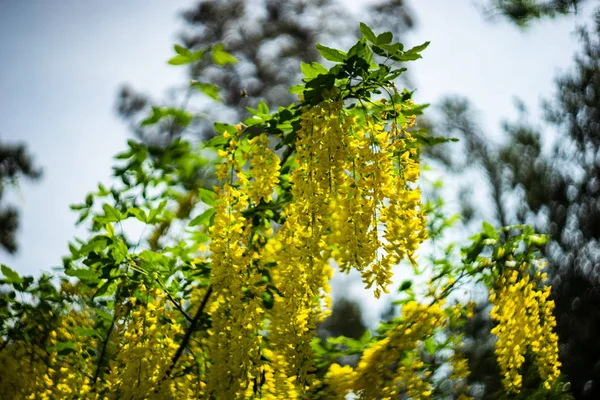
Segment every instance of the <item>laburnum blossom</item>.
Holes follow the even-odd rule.
[[[549,299],[551,287],[540,287],[538,283],[545,278],[545,274],[536,271],[532,279],[528,271],[528,264],[524,263],[517,269],[508,270],[497,280],[495,289],[491,289],[490,300],[494,306],[490,314],[497,324],[492,330],[492,334],[498,337],[495,348],[495,353],[503,375],[503,384],[508,392],[519,393],[523,385],[522,367],[526,360],[527,353],[531,353],[545,388],[549,389],[554,381],[559,377],[561,364],[558,358],[558,335],[554,332],[556,321],[553,314],[554,308],[554,301]]]

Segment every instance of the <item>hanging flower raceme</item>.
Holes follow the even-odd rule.
[[[284,358],[284,375],[296,378],[300,394],[312,383],[312,350],[310,344],[317,324],[325,318],[330,305],[328,282],[333,274],[329,261],[332,257],[339,262],[343,272],[355,268],[361,271],[368,288],[374,284],[376,297],[391,283],[391,268],[406,255],[412,255],[418,245],[425,237],[423,213],[419,209],[419,192],[409,186],[418,178],[418,165],[414,159],[415,151],[406,149],[406,142],[410,137],[405,126],[401,128],[392,123],[387,131],[383,124],[373,123],[374,117],[359,118],[349,115],[342,100],[326,100],[316,106],[307,108],[303,111],[296,139],[295,167],[290,177],[293,200],[283,211],[285,222],[274,237],[270,239],[261,258],[276,265],[274,282],[281,295],[277,297],[270,321],[270,341],[275,352]]]
[[[545,274],[535,273],[533,280],[528,271],[528,264],[524,262],[518,270],[508,270],[501,275],[490,295],[490,300],[494,306],[491,312],[492,318],[497,322],[497,326],[492,329],[492,333],[498,337],[495,351],[503,376],[503,381],[506,391],[518,394],[523,386],[522,367],[528,357],[532,356],[540,377],[544,382],[544,388],[549,389],[554,381],[559,377],[561,364],[558,358],[558,337],[554,330],[556,323],[553,313],[554,309],[554,302],[549,299],[551,287],[539,287],[539,282],[544,280]]]
[[[108,344],[117,355],[108,363],[108,369],[97,381],[96,391],[103,394],[108,399],[158,399],[191,398],[203,392],[199,376],[190,374],[186,379],[178,378],[165,379],[165,375],[171,364],[172,357],[178,346],[175,337],[184,333],[182,326],[177,323],[178,312],[168,307],[165,293],[157,288],[148,289],[143,284],[138,287],[138,297],[146,300],[146,303],[138,303],[136,298],[128,299],[131,310],[127,313],[115,310],[119,317],[110,335]],[[194,362],[190,355],[183,356],[175,375]]]
[[[316,122],[337,124],[337,129],[323,129],[326,138],[321,140],[328,144],[327,137],[332,136],[335,147],[333,152],[331,146],[325,150],[330,159],[332,154],[339,159],[330,175],[333,179],[330,207],[329,241],[333,249],[333,256],[339,262],[342,272],[354,268],[360,271],[367,288],[375,286],[375,296],[379,297],[382,291],[386,292],[392,276],[391,268],[408,256],[411,260],[420,243],[426,238],[424,213],[420,208],[420,191],[413,187],[419,175],[419,167],[415,148],[408,149],[406,145],[414,140],[407,130],[408,124],[399,127],[394,120],[388,124],[383,120],[376,122],[377,115],[367,115],[363,117],[346,118],[342,126],[330,117]],[[339,131],[341,127],[342,135],[331,135],[331,131]],[[345,110],[336,111],[343,115]],[[314,133],[314,123],[310,127]],[[414,119],[409,123],[414,126]]]
[[[262,276],[257,271],[259,252],[252,222],[243,216],[251,203],[257,204],[262,200],[269,203],[279,175],[279,159],[268,147],[268,139],[263,135],[249,141],[250,151],[246,153],[239,151],[241,126],[236,126],[236,134],[232,137],[226,132],[229,143],[227,150],[220,152],[225,161],[218,167],[217,176],[224,182],[222,187],[216,188],[217,194],[214,224],[211,230],[211,241],[210,246],[213,278],[211,282],[214,292],[210,310],[212,325],[210,331],[209,349],[211,364],[208,379],[208,392],[219,399],[253,398],[261,389],[261,382],[267,373],[261,352],[263,346],[261,333],[265,317],[260,288]],[[248,160],[250,165],[250,180],[242,168]]]
[[[396,398],[404,393],[411,398],[431,398],[433,388],[430,379],[431,372],[426,369],[424,364],[418,356],[418,344],[427,338],[431,337],[436,330],[444,325],[444,313],[440,306],[435,304],[430,306],[409,302],[402,307],[403,321],[392,328],[383,339],[365,351],[355,370],[356,378],[353,389],[360,399],[385,398]]]
[[[290,177],[294,202],[289,204],[283,211],[286,220],[275,236],[270,240],[265,248],[264,260],[276,263],[274,282],[282,296],[277,296],[270,323],[270,337],[273,351],[285,361],[280,365],[285,376],[295,379],[298,392],[302,393],[310,386],[314,369],[311,342],[317,324],[325,318],[324,308],[329,308],[329,280],[333,274],[329,262],[329,252],[326,240],[328,231],[328,210],[334,195],[335,186],[343,173],[343,157],[340,153],[334,154],[334,149],[340,147],[339,142],[344,140],[344,118],[340,119],[341,102],[332,102],[307,110],[303,115],[300,130],[297,135],[295,163],[297,164]]]
[[[0,394],[12,394],[12,398],[25,399],[76,399],[85,398],[90,395],[91,388],[89,376],[94,371],[94,364],[88,349],[94,348],[96,344],[96,339],[92,337],[77,337],[80,329],[89,329],[93,322],[88,313],[73,310],[63,315],[55,315],[54,320],[58,321],[56,327],[48,331],[46,326],[39,325],[40,336],[29,341],[17,341],[13,343],[8,343],[0,354]],[[41,339],[47,343],[32,343]],[[38,320],[30,323],[40,324]]]

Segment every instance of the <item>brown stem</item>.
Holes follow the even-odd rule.
[[[192,335],[195,330],[198,323],[203,313],[204,308],[205,308],[209,298],[212,293],[213,289],[212,285],[210,285],[207,290],[205,294],[201,304],[193,318],[178,349],[173,357],[170,367],[167,370],[163,380],[165,380],[170,376],[176,365],[179,359],[182,355],[185,349],[188,345]]]

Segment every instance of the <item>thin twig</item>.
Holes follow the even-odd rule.
[[[192,323],[194,321],[193,320],[183,309],[180,303],[177,302],[168,291],[161,282],[157,279],[156,281],[163,287],[164,291],[169,299],[172,303],[182,314],[188,321],[188,322]]]
[[[188,328],[182,341],[173,358],[170,366],[167,370],[163,378],[164,381],[170,376],[176,365],[179,359],[182,355],[185,349],[188,345],[192,335],[195,330],[198,323],[203,313],[204,308],[205,308],[209,298],[212,293],[213,289],[212,285],[210,285],[207,290],[202,301],[202,302]]]
[[[98,362],[95,373],[92,380],[92,386],[94,386],[96,382],[99,377],[107,347],[109,339],[117,319],[117,312],[115,312],[112,319],[111,324],[109,328],[104,341],[102,347]]]

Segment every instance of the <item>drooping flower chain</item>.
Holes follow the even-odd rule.
[[[558,336],[554,331],[556,324],[554,313],[554,301],[549,299],[551,287],[547,286],[543,288],[538,285],[538,281],[544,280],[546,274],[536,273],[532,280],[527,270],[528,265],[524,262],[518,270],[508,270],[497,280],[495,289],[491,289],[490,300],[494,306],[491,312],[491,317],[497,322],[497,326],[492,329],[492,333],[498,337],[495,349],[496,356],[503,375],[503,384],[508,392],[519,393],[523,385],[522,368],[527,353],[532,352],[538,372],[543,381],[546,389],[550,389],[551,385],[559,376],[561,363],[558,359]]]

